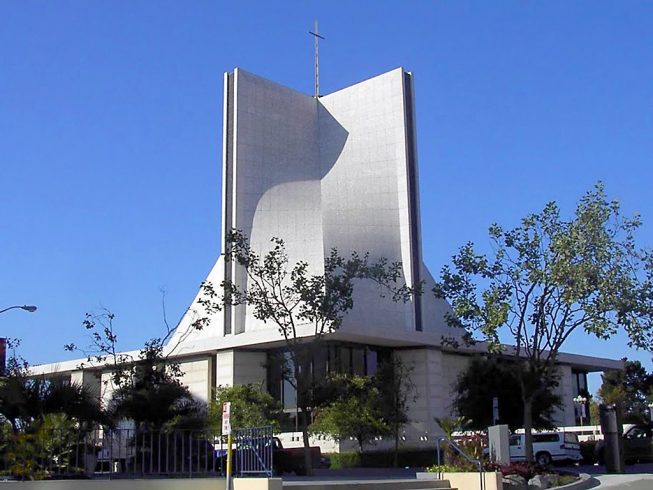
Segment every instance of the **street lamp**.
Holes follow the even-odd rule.
[[[651,403],[648,403],[649,413],[650,419],[652,423],[653,421],[653,402],[649,402]]]
[[[0,313],[3,313],[9,310],[14,309],[21,309],[30,312],[35,312],[37,309],[37,307],[33,305],[17,305],[9,307],[8,307],[4,309],[0,310]]]
[[[585,410],[587,399],[587,398],[580,395],[579,395],[574,398],[573,399],[574,404],[578,406],[579,408],[580,425],[583,426],[583,423],[585,414]]]
[[[0,376],[5,376],[6,354],[6,349],[7,339],[3,337],[0,340]],[[0,310],[0,313],[3,313],[9,310],[14,309],[20,309],[24,310],[28,312],[33,312],[37,310],[37,307],[33,305],[14,305]]]

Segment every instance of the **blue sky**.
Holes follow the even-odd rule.
[[[415,74],[424,258],[435,274],[468,239],[486,247],[488,225],[494,221],[512,227],[524,215],[555,199],[569,213],[577,199],[599,179],[605,182],[609,196],[620,199],[626,212],[641,212],[645,223],[639,236],[642,245],[653,246],[653,204],[651,198],[653,135],[653,3],[632,1],[505,1],[501,2],[271,1],[56,1],[6,0],[0,3],[0,226],[0,307],[31,302],[40,308],[35,314],[12,310],[0,316],[1,335],[23,338],[21,354],[34,364],[71,357],[61,346],[71,341],[84,345],[83,313],[105,307],[116,313],[121,347],[134,349],[163,330],[161,290],[166,290],[167,316],[179,319],[219,253],[222,74],[237,66],[310,94],[313,81],[313,43],[308,33],[316,16],[326,40],[321,44],[321,87],[324,94],[401,65]],[[643,360],[650,369],[650,354],[627,350],[623,336],[606,343],[576,335],[564,350],[615,358],[626,356]]]

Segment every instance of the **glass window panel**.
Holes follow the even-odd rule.
[[[342,347],[340,350],[340,360],[341,368],[340,373],[351,374],[352,370],[351,361],[351,349],[347,347]]]
[[[353,374],[363,376],[366,374],[365,369],[365,350],[362,348],[352,348],[353,368]]]
[[[368,376],[372,376],[376,375],[378,368],[378,356],[377,351],[368,348],[366,352],[366,373]]]

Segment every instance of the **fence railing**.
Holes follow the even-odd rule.
[[[442,451],[440,446],[442,441],[444,442],[461,456],[468,462],[476,466],[479,472],[480,484],[480,490],[485,490],[485,480],[484,476],[483,463],[480,459],[476,459],[472,458],[468,455],[457,445],[453,441],[447,437],[438,437],[436,445],[437,457],[437,465],[439,466],[443,464],[442,459]]]
[[[41,430],[34,434],[21,433],[8,435],[0,443],[0,472],[18,479],[67,478],[144,478],[173,477],[188,478],[224,475],[226,470],[227,438],[214,432],[203,430],[144,431],[135,429],[99,429],[90,431],[52,430]],[[271,427],[234,430],[234,475],[273,475],[273,440]]]
[[[240,476],[263,475],[270,477],[273,475],[273,467],[274,445],[273,433],[271,427],[261,427],[257,428],[236,429],[233,434],[235,446],[235,453],[236,471]]]

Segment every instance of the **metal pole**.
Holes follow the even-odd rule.
[[[319,98],[319,40],[318,42],[319,37],[318,22],[319,21],[315,20],[315,34],[314,38],[315,54],[315,98]]]
[[[226,490],[233,490],[232,479],[232,435],[230,431],[227,440],[227,457],[226,480]]]
[[[323,36],[319,35],[318,26],[318,22],[319,21],[315,20],[315,32],[309,31],[310,34],[314,36],[314,46],[315,68],[314,93],[314,96],[316,99],[320,97],[319,92],[319,39],[325,39]]]

